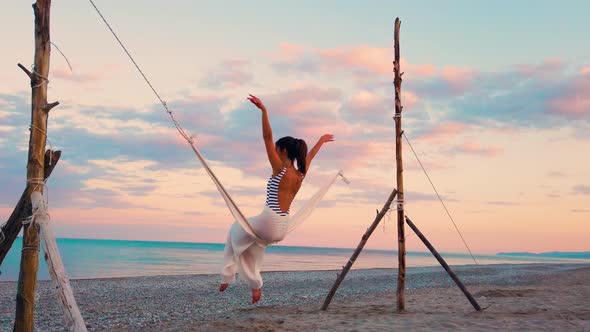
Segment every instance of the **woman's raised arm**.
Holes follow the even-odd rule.
[[[266,108],[260,99],[255,96],[250,94],[247,99],[250,101],[260,109],[262,113],[262,134],[269,161],[273,169],[273,174],[277,174],[281,171],[282,167],[282,163],[278,154],[276,151],[274,142],[272,134],[272,130],[268,116]]]
[[[319,151],[321,147],[324,143],[330,142],[334,140],[334,135],[330,134],[326,134],[321,137],[311,150],[309,151],[307,155],[306,166],[306,170],[309,170],[309,167],[311,162],[315,156]]]

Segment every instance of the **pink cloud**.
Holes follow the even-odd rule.
[[[366,167],[370,165],[373,168],[378,168],[380,159],[387,159],[388,161],[387,165],[390,165],[391,157],[387,152],[393,151],[394,142],[382,141],[365,141],[355,140],[349,137],[348,139],[340,140],[331,147],[325,149],[321,152],[327,159],[333,162],[337,165],[340,165],[349,171]]]
[[[458,152],[463,153],[480,155],[487,156],[491,157],[499,155],[503,150],[502,148],[498,147],[485,147],[477,143],[471,142],[465,142],[457,147],[456,147],[455,151]]]
[[[585,74],[569,83],[562,95],[549,101],[548,104],[549,108],[554,112],[564,115],[573,117],[577,117],[590,114],[590,75]]]
[[[445,79],[452,82],[457,81],[463,81],[467,79],[471,79],[475,75],[475,71],[471,68],[451,66],[448,66],[443,68],[441,75]]]
[[[303,86],[277,94],[263,97],[264,101],[272,109],[284,114],[296,114],[314,111],[317,107],[318,103],[331,102],[338,102],[341,97],[341,92],[339,89],[329,88],[323,88],[312,86]]]
[[[95,82],[101,80],[102,76],[96,73],[80,73],[73,71],[62,69],[55,69],[51,71],[50,77],[61,79],[78,83],[86,83]]]
[[[380,108],[382,103],[382,98],[376,94],[365,90],[363,90],[358,92],[352,96],[349,103],[352,108],[360,113],[375,111],[375,109]]]
[[[478,74],[474,69],[465,67],[448,66],[443,68],[441,74],[441,78],[447,82],[448,82],[452,90],[458,93],[466,92],[471,86],[474,80]]]
[[[415,65],[410,63],[403,57],[400,62],[400,67],[402,72],[406,73],[414,77],[429,77],[433,76],[438,72],[435,66],[431,64]]]
[[[305,48],[300,45],[289,43],[281,43],[279,46],[279,52],[271,55],[273,58],[281,60],[292,60],[305,54]]]
[[[324,134],[329,133],[335,135],[336,139],[340,140],[341,136],[345,136],[350,135],[352,131],[349,124],[333,114],[324,113],[318,117],[314,116],[313,118],[307,117],[295,120],[295,126],[299,128],[298,133],[300,133],[301,137],[306,140],[309,149],[311,149],[319,137]]]
[[[442,162],[438,161],[430,160],[427,161],[421,160],[422,164],[426,170],[431,171],[436,171],[448,169],[448,166]],[[418,162],[414,159],[409,159],[408,162],[404,161],[404,170],[409,171],[417,171],[422,172],[422,168]]]
[[[458,122],[443,122],[430,130],[430,131],[420,136],[419,139],[422,140],[429,141],[433,143],[442,144],[447,142],[451,139],[468,131],[472,127],[464,123]]]
[[[402,103],[404,110],[409,110],[407,109],[411,108],[416,105],[418,101],[418,97],[415,93],[411,91],[406,89],[407,90],[402,91],[402,98],[401,96]]]
[[[347,49],[328,49],[318,51],[319,57],[326,62],[328,66],[344,69],[356,68],[365,70],[368,74],[393,75],[393,51],[389,48],[374,47],[366,45]],[[407,59],[402,58],[400,64],[401,71],[408,75],[420,77],[425,77],[434,76],[437,71],[434,65],[430,64],[418,65],[411,64]]]
[[[352,96],[349,101],[349,106],[358,111],[358,113],[373,112],[383,111],[383,106],[389,104],[390,106],[387,110],[394,112],[393,98],[392,96],[382,97],[382,96],[366,90],[361,90]],[[402,92],[402,104],[404,109],[414,107],[418,100],[417,95],[411,91],[407,90]]]
[[[370,73],[377,74],[392,73],[392,50],[385,48],[367,46],[360,46],[352,49],[326,49],[318,51],[319,57],[328,64],[329,67],[340,68],[361,68],[366,70]]]
[[[250,65],[251,62],[249,60],[243,59],[227,59],[222,62],[222,66],[241,67]]]
[[[590,74],[590,66],[587,66],[580,69],[580,73],[581,75],[585,75]]]
[[[565,65],[562,60],[555,58],[550,58],[545,60],[540,64],[533,65],[525,64],[520,64],[514,66],[519,73],[527,77],[536,77],[549,80],[553,78],[555,73],[563,71]]]
[[[249,71],[250,61],[241,59],[226,59],[219,65],[217,69],[208,72],[207,77],[202,81],[202,85],[207,87],[214,88],[222,87],[233,88],[239,87],[250,83],[254,80],[253,74]]]
[[[271,55],[274,60],[278,60],[283,65],[289,65],[299,69],[305,68],[309,69],[312,68],[330,73],[355,71],[358,80],[368,75],[382,75],[393,76],[393,51],[389,48],[377,47],[365,45],[353,47],[348,47],[324,49],[316,49],[288,43],[283,43],[279,45],[279,52]],[[435,75],[437,71],[433,64],[415,65],[410,63],[402,57],[401,62],[401,70],[408,75],[415,77],[427,77]]]
[[[348,119],[355,122],[372,123],[383,123],[389,121],[394,113],[395,109],[393,96],[380,94],[367,90],[360,90],[351,96],[342,107],[343,115]],[[411,91],[407,90],[402,92],[402,104],[405,110],[410,110],[418,103],[418,98],[416,94]]]

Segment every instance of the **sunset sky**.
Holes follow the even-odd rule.
[[[291,212],[341,168],[351,181],[350,187],[337,181],[309,220],[280,244],[354,248],[395,185],[393,58],[393,27],[396,16],[401,18],[403,127],[474,253],[506,251],[590,251],[590,43],[589,1],[499,1],[362,1],[138,1],[94,0],[188,132],[194,134],[199,148],[247,216],[261,212],[270,169],[261,136],[260,112],[245,99],[252,92],[267,105],[275,139],[288,135],[304,138],[310,147],[325,133],[335,134],[335,141],[324,146],[316,157]],[[73,72],[56,49],[52,51],[48,101],[61,101],[49,116],[48,134],[51,146],[64,152],[48,183],[50,215],[58,237],[207,242],[223,242],[233,219],[216,189],[186,143],[177,134],[157,100],[87,1],[53,0],[51,37],[72,64]],[[32,1],[3,0],[0,13],[2,49],[0,53],[0,223],[6,221],[25,186],[30,117],[30,84],[17,64],[32,65],[34,48]],[[463,244],[408,147],[404,146],[406,212],[441,252],[466,252]],[[397,249],[395,215],[390,215],[369,241],[368,248]],[[408,251],[426,250],[416,237],[408,234]]]

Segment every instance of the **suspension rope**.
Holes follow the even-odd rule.
[[[134,65],[150,88],[162,105],[169,116],[180,135],[194,148],[193,144],[194,142],[194,138],[188,135],[178,122],[173,115],[172,111],[168,107],[167,102],[161,98],[161,97],[147,77],[141,69],[133,57],[112,28],[103,15],[92,0],[89,0],[92,5],[105,24],[112,34]]]
[[[258,240],[262,242],[262,239],[248,222],[246,218],[240,210],[207,164],[204,158],[195,146],[193,137],[188,135],[177,120],[175,118],[172,112],[168,107],[167,103],[163,100],[139,66],[133,57],[124,45],[95,4],[93,0],[89,0],[92,5],[105,24],[119,44],[123,49],[143,78],[166,111],[178,132],[187,142],[213,181],[217,187],[233,215],[238,221],[242,221],[244,222],[239,224],[244,228],[244,230]]]
[[[478,264],[471,250],[467,244],[464,238],[456,224],[454,220],[437,190],[427,172],[423,165],[405,133],[402,130],[402,134],[406,140],[410,148],[421,167],[432,187],[442,205],[450,219],[461,239],[468,251],[475,264],[478,265]]]

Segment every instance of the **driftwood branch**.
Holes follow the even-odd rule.
[[[57,100],[56,102],[50,103],[46,105],[43,109],[47,112],[48,112],[52,109],[60,104]]]
[[[401,137],[402,129],[402,112],[403,108],[401,102],[401,88],[402,80],[400,68],[400,47],[399,42],[401,21],[396,17],[394,31],[394,70],[395,106],[395,119],[396,145],[396,172],[398,196],[397,217],[398,239],[398,268],[397,291],[397,304],[398,312],[403,312],[405,309],[405,285],[406,263],[405,233],[404,226],[404,196],[403,173],[402,148],[402,141]]]
[[[22,221],[29,216],[31,216],[32,212],[30,197],[27,193],[27,189],[25,188],[16,206],[6,223],[2,226],[1,230],[4,235],[4,241],[0,243],[0,266],[2,266],[3,261],[11,248],[20,231],[22,228]],[[48,150],[45,153],[44,168],[44,179],[46,180],[51,174],[61,156],[61,151],[56,151]]]
[[[467,289],[455,273],[451,269],[446,262],[438,252],[426,238],[410,219],[406,215],[405,219],[408,225],[416,234],[422,241],[453,280],[465,295],[476,311],[481,311],[482,309],[475,299]]]
[[[33,74],[24,66],[22,64],[18,63],[18,67],[22,69],[27,75],[32,81],[34,78]]]
[[[39,180],[44,179],[44,163],[47,128],[47,121],[48,113],[42,109],[47,105],[47,86],[50,63],[50,18],[51,0],[37,0],[33,6],[35,22],[34,32],[35,38],[34,71],[30,74],[32,91],[31,98],[31,128],[37,129],[30,132],[27,171],[27,185],[26,196],[30,196],[34,192],[43,192],[43,183]],[[23,227],[23,248],[21,255],[19,278],[17,289],[14,331],[33,331],[34,325],[35,292],[39,260],[39,233],[37,228],[29,224]]]
[[[366,243],[368,239],[376,228],[389,209],[397,193],[395,188],[379,213],[377,210],[377,215],[371,226],[367,229],[360,242],[353,254],[345,266],[344,265],[341,273],[337,274],[337,279],[332,287],[325,300],[321,309],[326,310],[330,303],[338,288],[346,276],[348,272],[360,254]]]

